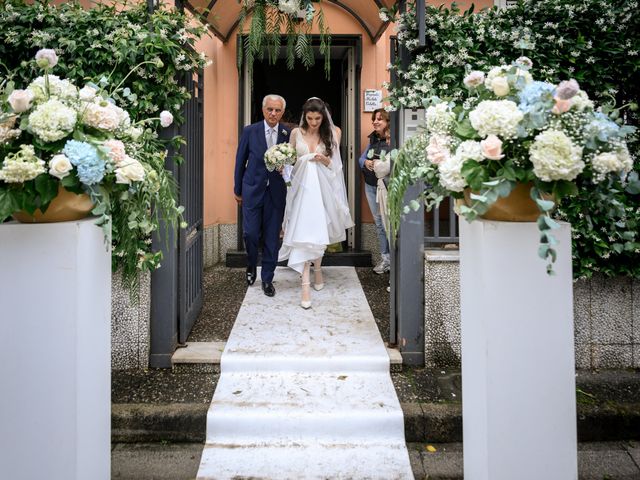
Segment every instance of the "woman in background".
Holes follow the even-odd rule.
[[[373,269],[375,273],[382,274],[390,270],[390,256],[389,243],[382,216],[381,210],[377,200],[378,194],[378,177],[374,169],[376,163],[379,161],[381,152],[388,152],[390,149],[390,131],[389,124],[390,118],[388,112],[382,108],[375,110],[372,114],[372,123],[374,131],[369,136],[370,141],[368,146],[359,159],[360,166],[364,176],[366,198],[375,223],[381,256],[381,260]],[[388,169],[386,174],[379,180],[384,182],[384,178],[388,175]],[[383,169],[379,168],[380,173],[384,173]]]

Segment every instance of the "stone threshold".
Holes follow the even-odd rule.
[[[219,373],[221,357],[227,342],[219,341],[215,342],[187,342],[185,346],[177,349],[172,358],[172,371],[179,372]],[[390,371],[395,373],[402,371],[403,359],[398,349],[394,348],[386,347],[387,352],[390,360]]]

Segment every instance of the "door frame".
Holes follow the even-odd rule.
[[[345,150],[349,158],[343,161],[344,168],[348,168],[350,182],[347,186],[349,204],[352,209],[355,224],[348,236],[353,251],[358,252],[362,250],[361,226],[362,214],[361,176],[358,161],[361,146],[360,142],[361,124],[361,97],[362,35],[358,34],[350,35],[331,35],[331,47],[346,47],[352,49],[350,71],[352,75],[352,84],[351,105],[344,106],[347,111],[347,118],[353,118],[353,127],[350,131],[348,142]],[[246,61],[239,72],[238,81],[238,143],[243,129],[251,120],[251,96],[252,90],[248,73],[248,68]],[[244,251],[242,220],[242,207],[237,206],[237,251]],[[317,47],[320,43],[320,35],[312,35],[312,45]],[[237,35],[237,48],[242,48],[244,35]]]

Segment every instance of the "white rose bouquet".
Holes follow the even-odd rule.
[[[281,171],[286,165],[293,165],[296,160],[296,149],[289,143],[279,143],[271,147],[265,152],[264,159],[267,170],[271,172],[275,170]]]
[[[402,199],[408,183],[407,177],[423,180],[427,186],[422,198],[428,209],[438,205],[445,198],[451,196],[462,200],[457,212],[470,221],[484,215],[496,201],[511,194],[517,185],[526,185],[539,213],[537,221],[541,234],[540,257],[550,260],[547,269],[550,274],[556,253],[553,247],[556,241],[550,232],[559,225],[550,217],[554,206],[564,197],[578,194],[577,181],[602,182],[610,175],[622,176],[628,182],[638,182],[637,172],[632,172],[634,163],[626,144],[628,136],[634,132],[634,127],[623,125],[619,108],[604,106],[597,109],[575,80],[562,81],[558,85],[534,80],[529,71],[532,67],[531,59],[522,57],[511,65],[492,68],[489,72],[472,71],[463,80],[467,94],[459,103],[435,97],[425,100],[426,126],[420,140],[414,140],[407,148],[413,156],[395,152],[398,159],[390,189],[390,202],[396,226],[401,212]],[[416,156],[414,146],[423,143],[426,147]],[[419,203],[414,201],[411,206],[419,209]]]

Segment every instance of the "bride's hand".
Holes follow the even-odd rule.
[[[312,160],[313,161],[319,162],[323,164],[323,165],[327,167],[329,166],[331,161],[329,157],[326,156],[319,153],[316,153]]]

